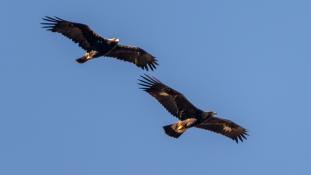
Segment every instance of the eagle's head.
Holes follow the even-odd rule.
[[[209,111],[207,112],[203,112],[201,116],[202,116],[203,120],[211,117],[215,117],[217,114],[217,113],[213,111]]]
[[[117,44],[120,40],[117,38],[112,38],[110,39],[109,40],[109,41],[114,43]]]

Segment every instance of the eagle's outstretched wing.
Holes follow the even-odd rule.
[[[197,113],[198,109],[188,101],[184,95],[173,89],[162,83],[158,80],[156,78],[146,75],[141,77],[139,85],[142,85],[141,89],[142,89],[147,92],[155,98],[173,115],[182,120],[183,119],[195,116]]]
[[[57,17],[51,18],[53,17],[46,16],[45,18],[41,18],[46,22],[42,22],[43,28],[45,28],[49,31],[61,33],[63,35],[67,37],[76,43],[78,43],[80,47],[87,51],[91,51],[93,49],[92,47],[93,43],[98,42],[102,43],[100,44],[104,44],[108,41],[91,30],[88,26],[84,24],[67,21]]]
[[[211,118],[210,118],[196,126],[197,128],[206,129],[223,135],[230,138],[238,143],[239,139],[242,143],[243,141],[243,139],[248,139],[245,137],[249,134],[247,134],[247,130],[238,125],[233,122],[232,121],[214,117],[213,117]]]
[[[106,55],[104,56],[108,56],[116,58],[121,60],[126,61],[133,63],[139,67],[143,69],[149,70],[147,69],[149,68],[152,70],[156,68],[156,65],[158,65],[157,61],[154,56],[153,56],[144,50],[138,47],[128,46],[120,45],[118,45]]]

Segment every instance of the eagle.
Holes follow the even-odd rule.
[[[154,56],[139,47],[122,45],[119,44],[119,39],[116,38],[106,39],[100,36],[90,29],[87,25],[80,23],[71,22],[57,17],[51,17],[47,16],[41,19],[45,20],[41,23],[43,28],[47,29],[48,31],[60,33],[79,45],[83,49],[86,51],[85,55],[75,60],[79,63],[84,63],[89,60],[103,56],[108,57],[112,57],[121,60],[133,63],[137,66],[148,71],[148,69],[154,70],[158,64]]]
[[[188,128],[194,127],[203,129],[211,131],[216,133],[221,134],[233,140],[237,143],[240,141],[243,142],[243,140],[247,139],[246,136],[248,136],[247,130],[235,123],[229,120],[216,117],[218,113],[211,111],[203,111],[194,106],[183,94],[164,84],[154,77],[149,76],[145,74],[144,76],[140,76],[139,83],[141,89],[148,93],[155,98],[158,102],[162,104],[165,109],[180,120],[176,123],[171,124],[163,127],[164,130],[167,135],[176,138],[180,137]]]

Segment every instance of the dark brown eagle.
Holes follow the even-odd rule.
[[[76,60],[79,63],[83,63],[94,58],[101,57],[101,56],[112,57],[125,61],[133,63],[139,67],[147,70],[150,68],[151,70],[155,69],[158,64],[154,56],[153,56],[144,50],[138,47],[131,46],[127,46],[118,44],[119,39],[115,38],[110,39],[106,39],[100,36],[91,30],[88,26],[84,24],[67,21],[57,17],[51,18],[53,17],[46,16],[45,18],[41,18],[46,22],[42,22],[43,28],[45,28],[49,31],[56,32],[60,33],[73,41],[86,51],[86,54],[82,57]]]
[[[185,132],[189,128],[194,127],[209,130],[223,135],[230,138],[237,142],[245,140],[247,135],[247,130],[240,126],[229,120],[223,119],[216,117],[216,113],[211,111],[205,112],[195,107],[192,103],[188,101],[184,95],[162,83],[158,80],[156,78],[145,75],[146,76],[141,76],[140,83],[142,89],[151,95],[165,107],[168,112],[169,112],[180,120],[176,123],[168,125],[163,127],[166,134],[172,137],[177,138]]]

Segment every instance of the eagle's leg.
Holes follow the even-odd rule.
[[[86,52],[84,56],[86,59],[87,60],[89,60],[93,58],[97,52],[93,50],[89,52]]]
[[[176,123],[176,130],[179,134],[180,133],[184,132],[185,128],[185,123],[182,121],[180,121]]]
[[[194,116],[193,118],[189,118],[184,121],[186,124],[186,126],[184,127],[188,128],[192,127],[197,124],[197,120]]]
[[[197,121],[197,119],[193,118],[188,118],[188,119],[181,121],[177,122],[176,124],[176,128],[177,132],[184,132],[186,129],[191,127],[194,126],[194,125]]]

